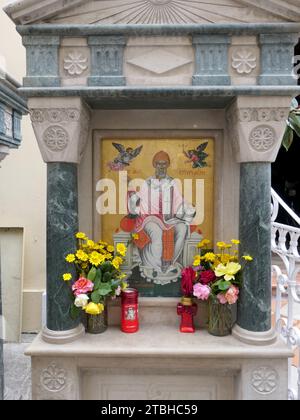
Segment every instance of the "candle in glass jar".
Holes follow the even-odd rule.
[[[128,288],[122,292],[121,296],[122,304],[122,313],[121,326],[121,330],[126,333],[133,333],[137,332],[139,328],[138,311],[138,292],[136,289]]]

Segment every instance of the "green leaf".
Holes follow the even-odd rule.
[[[112,274],[110,272],[106,272],[103,277],[103,282],[105,283],[110,282],[112,278]]]
[[[290,113],[288,121],[290,126],[294,130],[298,137],[299,136],[300,138],[300,116],[292,112],[293,113]]]
[[[70,315],[72,319],[76,319],[78,318],[80,314],[82,309],[77,307],[73,304],[72,303],[70,310]]]
[[[292,144],[293,143],[294,133],[291,127],[287,126],[283,137],[282,144],[284,148],[288,151]]]
[[[219,288],[221,291],[225,291],[227,290],[231,287],[231,283],[227,281],[221,281],[219,284]]]
[[[101,269],[97,269],[97,272],[96,277],[94,281],[94,291],[98,289],[100,286],[102,278],[102,273]]]
[[[92,302],[96,304],[100,303],[101,299],[101,296],[98,289],[97,291],[95,291],[91,294],[91,298]]]
[[[110,272],[114,269],[114,268],[110,262],[108,261],[106,262],[103,264],[102,264],[101,268],[103,273]]]
[[[115,288],[116,288],[121,285],[122,281],[123,280],[117,279],[113,279],[111,282],[112,287]]]
[[[111,285],[107,283],[101,283],[99,288],[97,292],[102,296],[105,296],[109,294],[112,290]]]
[[[95,279],[97,274],[97,269],[94,267],[92,267],[88,274],[87,279],[93,282],[94,282]]]

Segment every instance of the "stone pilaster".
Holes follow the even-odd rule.
[[[231,41],[229,36],[225,35],[197,35],[193,37],[193,44],[195,48],[195,73],[193,77],[193,85],[230,85],[230,78],[228,72],[228,52]]]
[[[240,249],[241,255],[250,255],[254,257],[253,262],[247,266],[243,276],[243,285],[241,292],[238,308],[238,325],[247,331],[262,332],[271,330],[271,220],[270,192],[271,190],[271,164],[267,162],[263,163],[248,162],[241,164],[240,177],[240,224],[239,226],[241,245]]]
[[[124,51],[126,43],[126,38],[123,36],[91,36],[87,39],[91,49],[91,75],[88,79],[88,84],[91,86],[121,86],[127,84],[123,72]]]
[[[70,313],[71,296],[69,286],[63,282],[62,275],[67,272],[72,273],[74,279],[76,274],[65,261],[66,255],[75,251],[76,247],[75,235],[78,230],[78,185],[77,166],[83,154],[88,137],[90,116],[90,112],[87,106],[78,98],[44,98],[42,99],[30,99],[29,104],[32,123],[44,161],[48,163],[47,182],[47,326],[43,333],[44,340],[53,343],[63,343],[71,341],[80,336],[84,332],[79,319],[75,320],[71,318]]]
[[[23,36],[23,44],[26,48],[27,62],[27,77],[24,78],[24,86],[37,87],[41,87],[45,86],[50,87],[56,87],[60,86],[59,67],[59,56],[60,36],[55,36],[38,35],[36,36]]]
[[[254,257],[254,261],[246,266],[243,276],[243,284],[238,305],[237,327],[233,330],[235,336],[245,342],[255,344],[268,344],[276,340],[276,334],[271,328],[271,208],[270,204],[271,194],[271,163],[275,160],[280,147],[290,104],[291,98],[253,98],[239,97],[227,111],[228,133],[232,140],[232,145],[236,160],[240,163],[240,207],[239,228],[241,244],[240,251],[241,255],[249,254]],[[277,104],[274,108],[272,104]]]
[[[297,85],[297,79],[293,77],[291,69],[294,55],[294,50],[299,38],[298,34],[290,33],[292,34],[264,34],[260,35],[261,59],[261,75],[259,78],[259,85],[274,85],[278,86],[287,85]]]
[[[69,316],[70,304],[70,295],[69,284],[62,282],[62,274],[71,272],[74,279],[76,276],[76,270],[72,269],[69,264],[65,261],[65,257],[76,250],[76,242],[75,235],[78,231],[78,198],[77,165],[73,163],[48,163],[47,174],[47,294],[48,298],[47,303],[47,328],[53,331],[64,331],[77,327],[78,321],[73,319]]]

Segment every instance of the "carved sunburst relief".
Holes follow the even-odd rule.
[[[269,14],[254,8],[250,8],[247,4],[241,3],[236,0],[139,0],[100,0],[88,2],[83,6],[72,9],[59,16],[52,18],[52,22],[63,23],[79,23],[77,22],[92,24],[190,24],[226,22],[254,22],[270,20]],[[276,19],[274,15],[272,19]]]

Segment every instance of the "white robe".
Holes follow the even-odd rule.
[[[189,226],[192,222],[195,216],[196,212],[194,207],[186,203],[179,189],[175,180],[168,176],[160,181],[154,177],[148,178],[143,185],[140,192],[131,194],[129,201],[129,209],[130,213],[139,216],[136,223],[136,232],[145,231],[150,239],[150,243],[140,250],[140,254],[143,266],[148,267],[152,267],[155,271],[162,272],[173,269],[172,268],[182,254],[185,242],[189,232]],[[175,232],[174,241],[174,256],[172,262],[165,265],[163,261],[163,231],[173,228]]]

